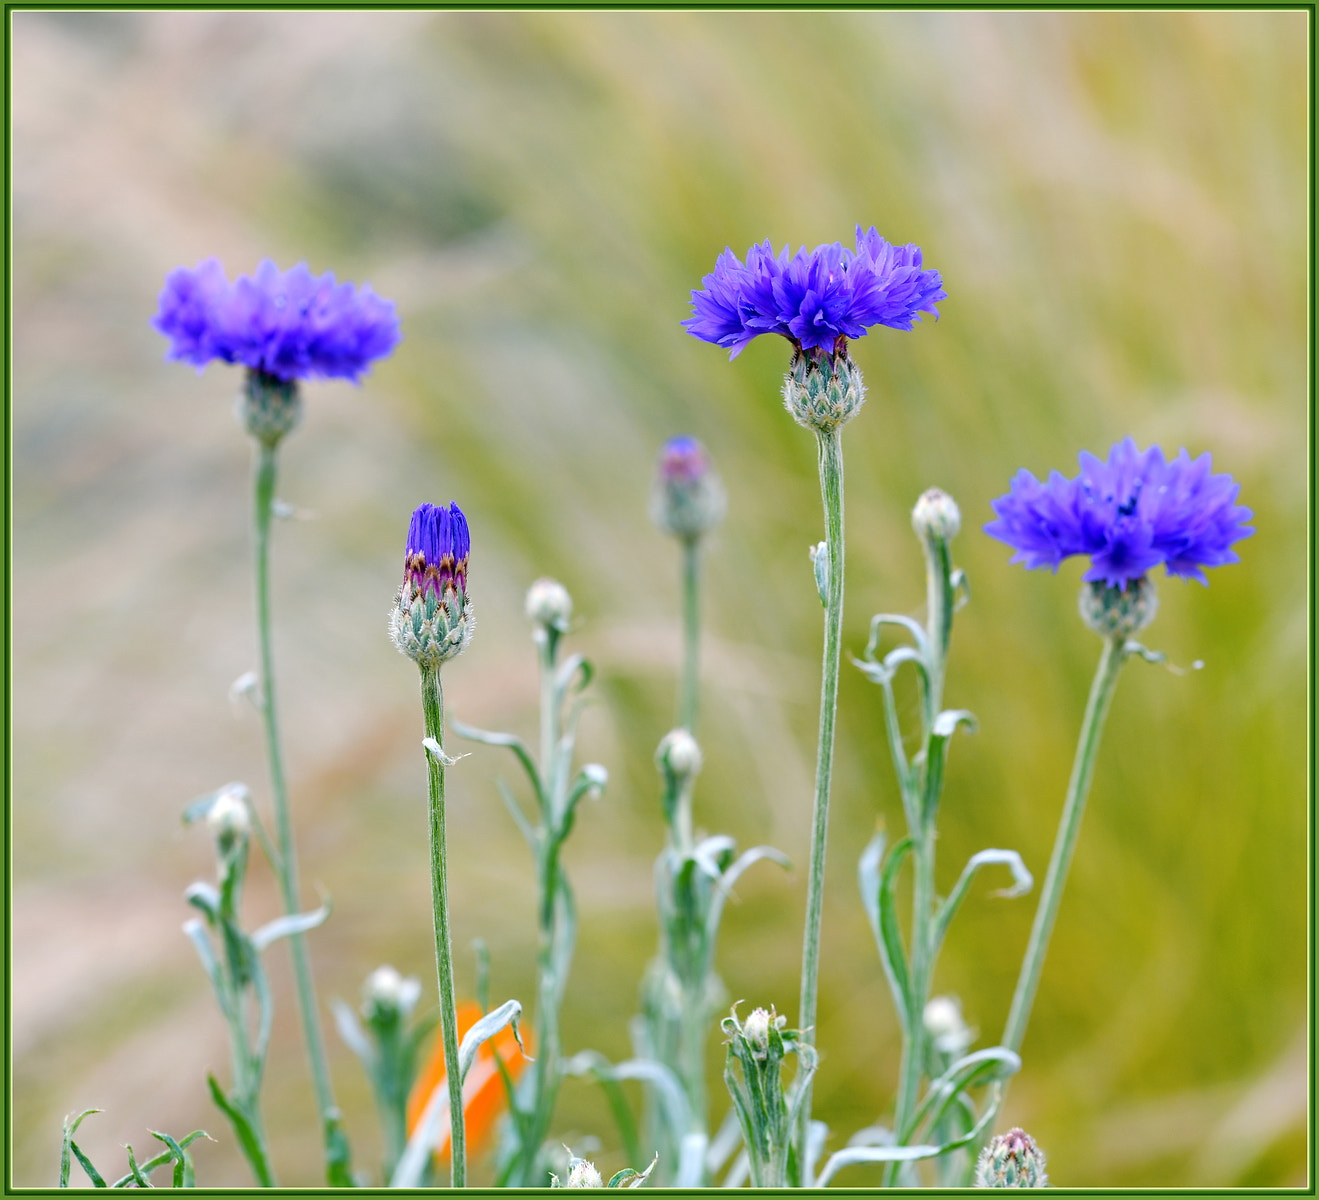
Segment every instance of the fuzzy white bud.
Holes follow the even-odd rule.
[[[529,589],[526,596],[525,610],[527,618],[539,625],[551,627],[561,633],[567,630],[572,614],[572,599],[564,585],[548,577],[536,580]]]
[[[573,1158],[570,1162],[568,1176],[564,1186],[568,1188],[604,1188],[604,1181],[599,1171],[592,1162],[578,1158]]]
[[[404,976],[391,965],[381,965],[368,976],[363,986],[364,1008],[369,1016],[373,1013],[389,1013],[407,1016],[412,1010],[421,996],[421,984],[417,979]]]
[[[947,540],[957,535],[961,526],[960,510],[951,496],[937,488],[931,488],[921,495],[912,512],[913,528],[922,539],[933,537]]]
[[[238,785],[224,789],[212,803],[206,815],[206,823],[213,837],[223,845],[229,845],[235,840],[245,841],[251,834],[251,815],[247,800],[248,793],[245,787]]]
[[[699,745],[693,736],[687,729],[680,727],[669,732],[661,741],[657,750],[656,758],[660,765],[682,781],[700,772],[703,762],[703,756]]]

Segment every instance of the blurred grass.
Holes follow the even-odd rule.
[[[84,1145],[112,1171],[151,1128],[208,1128],[221,1142],[196,1148],[203,1183],[244,1184],[247,1176],[204,1092],[204,1070],[225,1068],[223,1032],[181,935],[183,886],[211,869],[204,837],[177,828],[185,800],[234,777],[265,793],[257,726],[225,700],[229,682],[251,666],[246,449],[229,413],[233,374],[168,365],[147,320],[166,271],[216,253],[235,274],[265,255],[368,281],[400,304],[406,342],[362,387],[312,387],[305,426],[286,446],[281,494],[316,516],[280,529],[276,550],[277,647],[304,878],[333,894],[336,914],[312,943],[323,994],[349,998],[383,960],[431,982],[414,675],[383,636],[407,514],[419,501],[458,499],[472,519],[479,640],[445,675],[452,712],[480,726],[533,730],[536,682],[520,596],[539,573],[568,583],[601,681],[582,747],[611,770],[609,795],[584,813],[569,854],[583,917],[565,1040],[621,1057],[653,931],[647,879],[661,836],[651,751],[671,720],[677,644],[675,555],[645,519],[647,478],[658,442],[681,431],[706,440],[729,486],[731,512],[709,555],[701,822],[806,858],[820,624],[804,550],[821,531],[810,441],[780,410],[783,344],[756,343],[733,365],[680,330],[688,295],[724,246],[847,239],[856,221],[922,246],[950,293],[940,320],[856,343],[871,400],[847,433],[850,649],[859,653],[872,611],[918,612],[924,595],[909,506],[931,484],[953,491],[965,516],[957,551],[974,589],[956,631],[947,700],[977,712],[982,728],[953,753],[942,828],[943,887],[975,849],[1010,844],[1043,868],[1097,645],[1074,617],[1079,568],[1025,574],[977,530],[1016,469],[1066,469],[1123,436],[1204,452],[1239,479],[1258,531],[1207,590],[1168,582],[1149,641],[1196,674],[1132,665],[1122,679],[1068,893],[1008,1112],[1044,1145],[1059,1185],[1279,1186],[1306,1182],[1307,1074],[1307,18],[1303,11],[882,12],[20,12],[13,14],[13,1182],[52,1182],[63,1113],[97,1104]],[[854,889],[855,859],[878,820],[900,821],[873,686],[845,674],[826,916],[817,1105],[840,1139],[886,1114],[897,1072],[897,1026]],[[490,942],[495,996],[531,994],[532,872],[490,781],[510,764],[480,749],[455,773],[455,943]],[[719,955],[731,997],[795,1008],[803,878],[762,867],[740,886]],[[991,901],[982,890],[958,918],[938,978],[988,1040],[1001,1028],[1033,905]],[[281,1006],[267,1112],[283,1182],[315,1183],[319,1149],[284,960],[273,959]],[[379,1152],[368,1098],[352,1057],[335,1045],[334,1075],[363,1168]],[[601,1102],[584,1084],[567,1087],[557,1136],[613,1143]],[[249,899],[255,920],[278,907],[267,880]]]

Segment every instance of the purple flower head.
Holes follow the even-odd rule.
[[[357,382],[369,363],[390,353],[401,337],[393,303],[378,296],[368,287],[336,282],[332,272],[315,278],[304,262],[283,273],[269,260],[264,260],[253,274],[229,283],[219,262],[212,257],[194,269],[180,268],[168,275],[153,325],[173,343],[167,357],[203,368],[211,360],[236,363],[284,381],[317,377],[346,378]]]
[[[857,225],[855,252],[837,242],[790,254],[788,246],[776,255],[769,240],[749,248],[745,264],[728,248],[717,259],[714,271],[702,279],[702,289],[692,291],[693,316],[681,322],[693,336],[728,348],[733,359],[751,339],[763,333],[778,333],[792,342],[797,352],[845,353],[847,339],[860,337],[876,324],[909,331],[924,311],[937,315],[936,302],[945,298],[938,270],[923,270],[921,250],[913,244],[895,248],[872,227],[865,232]]]
[[[1106,462],[1082,451],[1079,476],[1070,480],[1054,470],[1043,484],[1023,468],[1013,480],[1008,494],[992,502],[997,518],[985,526],[985,532],[1015,548],[1012,561],[1056,570],[1063,557],[1088,554],[1092,563],[1084,579],[1122,589],[1162,563],[1168,574],[1194,578],[1208,584],[1202,568],[1240,561],[1231,544],[1252,534],[1250,510],[1234,504],[1240,487],[1229,474],[1211,475],[1211,459],[1207,453],[1192,461],[1184,448],[1170,461],[1156,445],[1141,453],[1129,437],[1113,447]]]
[[[467,563],[470,547],[470,537],[466,518],[455,502],[446,507],[424,503],[413,512],[409,528],[405,558],[405,590],[423,598],[429,590],[440,600],[452,591],[465,596]]]
[[[702,444],[696,438],[686,435],[680,435],[669,440],[661,448],[659,462],[659,474],[665,482],[679,486],[695,484],[705,477],[710,468],[709,458]]]
[[[702,443],[694,437],[683,435],[668,439],[660,449],[650,504],[652,518],[661,530],[682,538],[696,538],[708,532],[722,520],[726,509],[726,496],[721,482]]]

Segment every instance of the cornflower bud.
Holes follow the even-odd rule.
[[[420,665],[434,668],[463,652],[470,640],[474,624],[471,604],[465,591],[470,539],[466,518],[454,502],[447,507],[423,504],[414,511],[408,533],[404,577],[390,619],[390,636],[399,650]]]
[[[1126,582],[1125,587],[1116,587],[1099,580],[1082,583],[1078,606],[1082,620],[1093,631],[1105,638],[1130,638],[1150,624],[1157,612],[1158,600],[1152,580],[1147,575]]]
[[[404,977],[391,965],[383,965],[372,972],[364,983],[362,1013],[365,1019],[372,1024],[389,1023],[408,1016],[412,1011],[420,997],[422,987],[416,978]]]
[[[537,624],[549,627],[560,634],[567,631],[572,612],[572,599],[566,588],[562,584],[552,578],[542,578],[535,581],[528,590],[525,605],[526,617]]]
[[[930,999],[923,1010],[923,1024],[938,1051],[953,1058],[961,1057],[974,1041],[974,1034],[963,1018],[960,1004],[956,998],[948,996],[937,996]]]
[[[216,797],[206,815],[206,823],[222,854],[226,854],[238,843],[246,842],[252,832],[251,815],[247,800],[247,789],[239,785],[226,788]]]
[[[938,488],[931,488],[922,494],[912,512],[913,528],[924,542],[933,537],[948,540],[957,535],[960,529],[960,512],[953,498]]]
[[[587,786],[585,794],[592,800],[598,800],[603,794],[608,782],[608,771],[602,764],[592,763],[583,766],[581,774]]]
[[[771,1025],[777,1030],[785,1024],[786,1018],[782,1016],[774,1016],[772,1010],[757,1007],[749,1014],[742,1026],[741,1034],[753,1056],[762,1059],[768,1054],[770,1043],[770,1033]]]
[[[567,1188],[603,1188],[605,1184],[601,1174],[592,1162],[579,1158],[573,1157],[570,1161],[567,1179],[563,1186]]]
[[[703,445],[691,436],[678,436],[667,441],[661,448],[651,498],[651,518],[661,530],[679,538],[696,538],[714,528],[726,513],[726,494]]]
[[[982,1151],[977,1161],[975,1175],[975,1187],[980,1188],[1043,1188],[1048,1186],[1045,1157],[1031,1137],[1019,1128],[1013,1128],[1008,1133],[994,1137]]]
[[[700,771],[703,763],[703,756],[699,744],[687,729],[679,727],[666,734],[657,748],[656,761],[662,772],[671,775],[677,783],[684,783]]]

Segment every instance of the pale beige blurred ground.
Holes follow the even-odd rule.
[[[1064,469],[1126,434],[1213,455],[1240,479],[1259,531],[1207,590],[1169,584],[1151,643],[1209,668],[1188,678],[1134,665],[1123,680],[1009,1121],[1033,1130],[1060,1185],[1301,1185],[1307,1164],[1306,923],[1306,13],[512,13],[154,11],[13,13],[12,1182],[53,1183],[63,1115],[97,1105],[80,1141],[111,1172],[156,1129],[217,1135],[196,1150],[201,1183],[237,1187],[249,1176],[204,1088],[205,1071],[227,1072],[223,1029],[181,927],[185,886],[211,869],[204,835],[178,826],[186,801],[232,778],[265,795],[258,723],[225,693],[254,664],[247,537],[247,450],[230,414],[233,373],[169,365],[148,320],[165,273],[213,254],[238,274],[266,255],[369,282],[399,304],[406,342],[361,388],[317,384],[286,452],[280,494],[312,515],[278,529],[274,583],[281,700],[307,898],[328,890],[336,913],[311,944],[321,994],[353,1000],[367,972],[386,960],[431,982],[416,678],[383,634],[408,513],[418,501],[458,499],[472,519],[478,640],[445,674],[452,713],[488,728],[534,729],[535,683],[520,594],[539,573],[569,583],[602,696],[583,724],[583,753],[610,768],[609,795],[582,815],[569,859],[583,917],[565,1040],[619,1057],[653,936],[648,879],[661,834],[650,752],[672,717],[676,563],[644,514],[654,448],[678,431],[705,438],[726,477],[732,506],[709,559],[702,822],[806,858],[820,631],[804,548],[821,536],[810,443],[778,408],[782,347],[756,344],[734,364],[680,331],[688,292],[725,244],[846,239],[855,220],[923,245],[950,292],[940,321],[857,344],[872,399],[848,434],[849,649],[859,653],[871,611],[919,611],[919,564],[905,515],[920,489],[938,483],[962,502],[974,602],[960,617],[947,698],[979,713],[982,731],[953,755],[940,849],[944,888],[974,849],[1011,844],[1041,873],[1095,649],[1073,616],[1077,571],[1026,575],[977,530],[1017,467]],[[896,1078],[899,1034],[853,885],[856,856],[880,816],[899,820],[873,688],[844,677],[816,1105],[842,1139],[885,1114]],[[490,781],[511,764],[480,749],[453,773],[456,945],[490,942],[495,996],[531,994],[531,868]],[[803,878],[764,867],[749,875],[727,920],[720,964],[733,998],[795,1007]],[[986,1043],[1001,1025],[1032,908],[975,896],[950,939],[939,986],[957,992]],[[265,1108],[282,1183],[318,1183],[318,1142],[284,955],[271,955],[279,1012]],[[329,1031],[333,1074],[363,1169],[379,1144],[361,1072]],[[555,1136],[614,1144],[603,1106],[585,1085],[567,1087]],[[254,925],[279,907],[261,874],[247,900]]]

